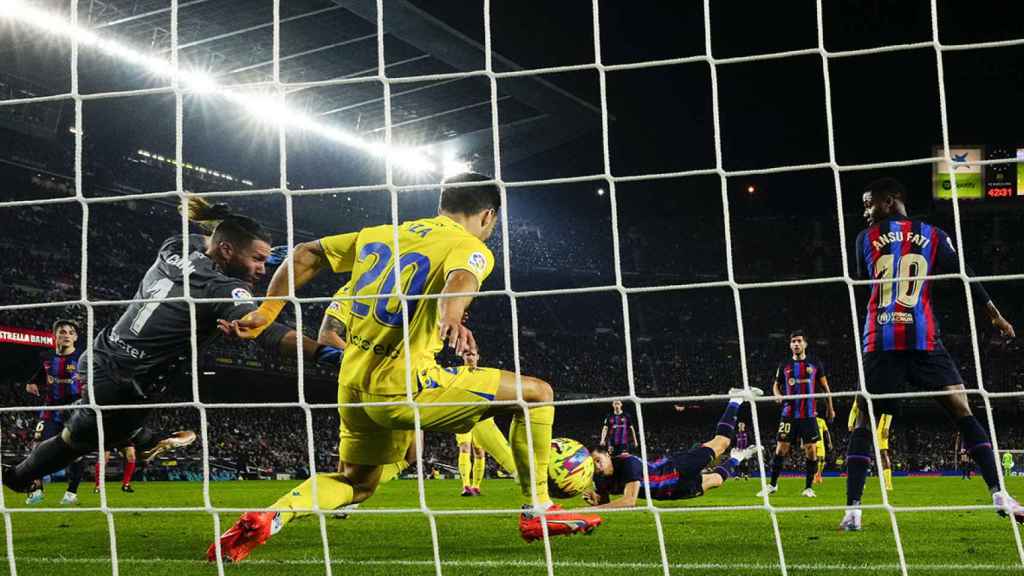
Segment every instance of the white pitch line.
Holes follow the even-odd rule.
[[[1023,569],[1015,564],[908,564],[907,569],[949,572],[1019,572]],[[787,567],[792,570],[836,572],[858,572],[887,571],[899,569],[899,565],[894,563],[878,564],[792,564],[787,562]],[[546,563],[541,560],[441,560],[443,566],[474,568],[546,568]],[[769,571],[780,569],[778,563],[669,563],[670,569],[687,570],[736,570]],[[610,562],[556,561],[552,563],[556,567],[587,569],[660,569],[664,565],[659,562]],[[434,560],[385,559],[377,560],[331,559],[331,565],[360,566],[386,566],[431,567],[435,565]],[[109,558],[19,557],[16,562],[31,564],[102,564],[111,562]],[[208,565],[205,560],[195,559],[125,558],[119,557],[119,564],[152,565],[162,564],[185,565]],[[272,560],[266,559],[246,560],[243,564],[260,565],[324,565],[322,558]]]

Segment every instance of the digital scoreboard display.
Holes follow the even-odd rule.
[[[1024,148],[1013,145],[990,145],[986,146],[967,146],[951,147],[950,151],[953,162],[941,161],[933,164],[933,196],[938,199],[951,200],[954,178],[958,192],[958,197],[963,200],[1011,200],[1024,197]],[[982,165],[970,164],[982,160],[1009,160],[1005,162]],[[934,147],[935,156],[944,156],[944,150],[940,147]]]
[[[982,161],[982,147],[950,147],[950,153],[953,163],[944,160],[934,164],[933,181],[933,196],[940,199],[952,199],[954,177],[957,188],[958,196],[961,199],[979,199],[984,198],[983,166],[968,163]],[[945,153],[940,146],[936,151],[936,156],[941,156]]]
[[[1016,162],[985,165],[985,198],[1000,199],[1006,199],[1016,197],[1020,189],[1018,181],[1018,166]],[[1018,150],[1012,146],[990,146],[986,148],[985,160],[1018,159]]]

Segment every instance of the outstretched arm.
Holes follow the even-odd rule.
[[[296,291],[311,280],[329,264],[321,244],[318,240],[299,244],[291,257],[283,261],[272,278],[266,296],[270,297],[278,297],[289,296],[289,272],[294,270],[295,284]],[[239,320],[231,322],[233,329],[237,336],[244,339],[256,338],[271,325],[286,305],[286,300],[264,300],[257,309]]]
[[[595,493],[589,493],[585,498],[590,504],[596,508],[623,508],[635,506],[637,502],[641,481],[633,481],[626,484],[624,488],[622,497],[610,502],[607,495],[599,495]]]

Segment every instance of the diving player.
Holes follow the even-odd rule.
[[[473,296],[445,296],[477,292],[495,264],[492,252],[483,243],[493,232],[501,205],[500,190],[483,175],[466,173],[443,182],[438,216],[391,225],[382,225],[301,244],[273,276],[267,296],[283,296],[289,293],[289,273],[298,289],[327,267],[338,273],[351,271],[354,281],[347,341],[339,383],[342,424],[340,450],[343,472],[312,477],[274,503],[277,512],[248,512],[220,538],[220,548],[225,559],[239,562],[289,522],[313,508],[312,484],[317,483],[318,508],[329,511],[371,497],[380,481],[381,466],[398,460],[407,449],[417,422],[424,431],[467,432],[480,420],[502,413],[514,413],[510,436],[517,469],[529,471],[532,457],[537,474],[519,474],[520,489],[525,503],[519,526],[522,537],[530,542],[544,536],[533,498],[545,514],[548,535],[564,535],[591,531],[603,521],[597,515],[564,513],[548,497],[547,475],[554,410],[552,388],[544,382],[497,369],[463,367],[444,369],[433,358],[446,342],[458,354],[477,351],[475,339],[462,320]],[[256,337],[277,317],[285,302],[266,300],[255,313],[229,325],[241,338]],[[490,402],[521,399],[531,404],[528,424],[519,406],[494,405]],[[401,301],[395,296],[397,266],[404,295],[416,297]],[[208,548],[208,560],[217,559],[217,543]],[[409,394],[418,404],[417,412],[404,403]],[[368,402],[389,402],[393,405],[351,405]],[[412,373],[406,372],[406,341]]]
[[[717,426],[714,438],[698,447],[680,454],[666,456],[646,464],[650,490],[646,490],[643,481],[644,461],[638,456],[627,454],[612,455],[607,447],[600,446],[590,450],[595,464],[594,491],[586,493],[584,497],[588,504],[598,508],[634,507],[638,499],[668,500],[687,499],[701,496],[708,490],[719,487],[735,473],[737,465],[756,454],[757,446],[750,446],[743,450],[733,448],[729,459],[715,467],[711,473],[706,474],[702,471],[716,462],[734,441],[738,412],[744,400],[742,387],[729,390],[731,398]],[[755,397],[764,394],[760,389],[751,387],[751,392]],[[622,495],[614,501],[612,495]]]
[[[188,201],[188,218],[206,228],[210,236],[191,235],[184,246],[181,235],[167,239],[140,283],[134,298],[149,300],[131,304],[117,322],[95,337],[93,350],[83,354],[78,366],[82,379],[90,369],[96,404],[140,404],[140,409],[114,410],[103,413],[104,450],[133,444],[144,456],[181,445],[188,439],[176,434],[163,439],[145,426],[150,409],[144,407],[171,382],[168,373],[179,357],[191,355],[192,322],[189,302],[183,301],[185,269],[189,271],[190,295],[194,298],[221,298],[225,301],[195,304],[195,335],[200,351],[226,331],[217,320],[241,318],[256,308],[251,299],[251,287],[264,273],[265,260],[270,251],[269,237],[256,220],[231,212],[225,204],[211,205],[196,196]],[[35,479],[62,468],[79,457],[98,449],[97,415],[91,408],[73,409],[60,434],[37,445],[25,460],[3,472],[3,483],[14,491],[25,491]],[[300,336],[282,324],[271,324],[258,341],[267,352],[284,357],[294,357]],[[340,352],[302,337],[304,353],[320,361],[337,364]]]
[[[863,366],[866,390],[871,393],[892,393],[901,391],[906,383],[914,389],[949,393],[934,397],[953,420],[970,457],[977,463],[992,496],[993,505],[1001,516],[1011,515],[1018,523],[1024,523],[1024,508],[1006,492],[1000,489],[995,457],[987,432],[971,411],[958,368],[940,340],[937,319],[933,309],[930,275],[959,272],[959,261],[951,239],[943,230],[921,221],[908,218],[905,204],[906,190],[900,182],[892,178],[882,178],[867,184],[862,197],[867,228],[858,235],[855,246],[858,277],[883,281],[872,285],[863,332]],[[847,510],[840,524],[841,530],[858,531],[862,525],[861,499],[872,452],[866,399],[858,396],[859,414],[848,444]],[[1014,338],[1014,328],[1002,315],[980,283],[970,282],[974,300],[985,308],[991,322],[1004,336]],[[892,413],[887,402],[876,402],[882,413]]]

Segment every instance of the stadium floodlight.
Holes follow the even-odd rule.
[[[64,16],[33,7],[20,0],[6,0],[0,3],[0,17],[16,21],[52,35],[64,37],[77,41],[80,46],[87,46],[127,63],[136,65],[159,77],[169,80],[188,92],[222,98],[240,107],[262,122],[284,125],[289,128],[300,129],[378,157],[388,157],[396,167],[416,173],[437,172],[437,164],[417,149],[368,141],[346,131],[317,122],[313,117],[289,108],[279,94],[255,95],[230,89],[216,82],[212,75],[204,71],[176,68],[168,60],[148,55],[127,45],[101,37],[90,30],[70,23]]]
[[[467,162],[455,160],[445,160],[443,164],[443,177],[447,178],[472,171],[471,170],[471,164]]]

